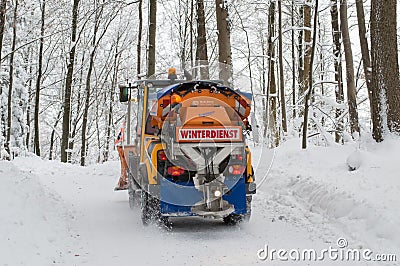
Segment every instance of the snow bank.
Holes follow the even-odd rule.
[[[57,195],[44,188],[39,182],[36,176],[30,173],[22,171],[12,163],[11,162],[0,162],[0,231],[0,265],[47,265],[61,263],[65,262],[63,257],[68,253],[73,241],[67,222],[72,219],[63,203]]]
[[[400,167],[399,161],[400,155],[400,139],[392,139],[380,144],[372,143],[363,143],[359,146],[354,144],[344,146],[320,147],[311,147],[307,150],[301,150],[297,140],[289,141],[276,150],[276,155],[271,172],[264,187],[271,186],[273,191],[272,199],[283,205],[289,205],[292,209],[301,208],[305,217],[315,213],[323,216],[325,220],[311,221],[315,223],[329,223],[333,225],[333,233],[337,236],[348,237],[354,246],[360,247],[367,246],[377,251],[396,252],[400,249],[400,230],[398,226],[400,222],[400,181],[399,177]],[[295,216],[299,217],[298,210],[294,210]],[[350,163],[354,167],[349,172]],[[263,187],[261,190],[269,189]]]

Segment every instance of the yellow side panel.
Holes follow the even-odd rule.
[[[155,146],[150,156],[150,160],[149,157],[147,156],[149,156],[147,152],[151,143],[159,140],[151,140],[146,143],[146,157],[145,161],[148,175],[148,183],[152,185],[157,184],[157,155],[158,151],[165,149],[165,145],[160,143],[155,145]]]
[[[252,175],[253,174],[252,171],[252,155],[250,150],[247,146],[246,148],[247,160],[247,182],[250,183],[254,182]]]

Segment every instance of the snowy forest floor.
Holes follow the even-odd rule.
[[[254,198],[252,218],[248,224],[230,227],[217,220],[194,218],[176,218],[172,220],[173,228],[169,231],[155,226],[143,227],[140,218],[140,210],[129,210],[127,192],[113,192],[120,170],[118,161],[84,167],[43,160],[36,157],[18,158],[12,162],[0,162],[0,265],[206,265],[213,263],[220,265],[231,265],[268,264],[257,257],[257,251],[266,246],[276,249],[315,249],[319,251],[330,246],[337,248],[337,238],[346,238],[349,248],[360,249],[370,248],[374,253],[397,253],[397,264],[400,258],[400,179],[400,140],[391,139],[381,144],[370,142],[328,147],[312,147],[305,151],[301,150],[299,140],[289,140],[274,152],[255,147],[253,153],[257,181],[260,185]],[[350,172],[345,161],[351,154],[362,164],[358,170]],[[362,261],[358,265],[398,265],[395,263],[377,263]],[[327,260],[322,265],[337,265],[344,263]],[[293,264],[275,260],[272,264]],[[315,264],[300,262],[296,265]]]

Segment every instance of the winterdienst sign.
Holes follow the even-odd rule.
[[[180,142],[204,141],[217,141],[215,142],[224,141],[228,141],[235,142],[242,141],[242,127],[224,127],[202,128],[189,128],[185,127],[183,128],[177,128],[177,140]]]

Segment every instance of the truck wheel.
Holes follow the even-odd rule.
[[[224,223],[228,225],[235,225],[239,223],[243,220],[243,215],[237,214],[231,214],[223,218]]]
[[[132,208],[132,211],[135,207],[139,207],[140,205],[140,194],[138,197],[136,190],[136,186],[134,183],[132,175],[129,174],[128,185],[129,204],[131,210]]]
[[[253,196],[250,195],[246,196],[246,213],[244,214],[231,214],[223,218],[224,223],[228,225],[234,225],[238,224],[242,222],[249,222],[251,215],[251,207],[252,197]]]
[[[158,199],[155,198],[145,191],[142,191],[142,209],[141,207],[142,214],[141,216],[143,225],[147,226],[148,225],[153,222],[155,222],[159,220],[161,216],[160,214],[159,203]]]
[[[132,188],[131,187],[130,185],[128,189],[129,201],[129,205],[131,210],[133,210],[135,206],[134,192]]]
[[[249,222],[251,216],[252,208],[251,204],[252,202],[252,195],[247,195],[246,198],[246,212],[247,210],[246,214],[243,215],[243,219],[245,222]]]
[[[133,187],[132,181],[131,180],[131,176],[129,179],[128,189],[129,201],[130,210],[131,209],[132,211],[137,204],[135,198],[135,191]]]

